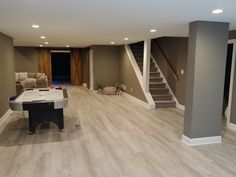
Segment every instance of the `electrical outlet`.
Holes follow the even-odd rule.
[[[132,92],[133,90],[131,87],[130,91]]]
[[[184,74],[184,70],[181,70],[181,74],[183,75]]]

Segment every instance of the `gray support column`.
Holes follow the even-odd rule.
[[[229,23],[213,22],[198,21],[190,23],[189,34],[188,62],[187,67],[186,99],[184,126],[184,134],[182,137],[183,142],[189,145],[194,145],[216,143],[221,142],[221,129],[222,109],[223,99],[224,81],[226,58]]]
[[[146,39],[144,42],[144,49],[143,64],[143,83],[145,92],[147,92],[148,94],[149,90],[149,83],[150,67],[150,56],[151,48],[150,50],[151,46],[151,41],[150,39]]]

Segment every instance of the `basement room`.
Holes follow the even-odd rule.
[[[182,0],[178,1],[164,0],[129,1],[103,0],[99,1],[87,0],[52,0],[48,1],[30,0],[0,0],[0,177],[210,177],[236,177],[236,67],[236,0],[196,1]]]

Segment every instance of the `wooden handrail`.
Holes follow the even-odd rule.
[[[180,79],[177,73],[169,61],[167,57],[161,47],[156,40],[154,40],[154,44],[155,48],[159,48],[158,49],[163,56],[163,60],[166,65],[168,69],[171,73],[171,74],[175,80],[180,80]]]

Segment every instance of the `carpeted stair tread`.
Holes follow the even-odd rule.
[[[156,108],[167,108],[176,107],[176,102],[172,100],[170,101],[155,101],[156,105]]]
[[[158,82],[154,83],[149,83],[149,88],[166,88],[166,83],[161,82]]]

